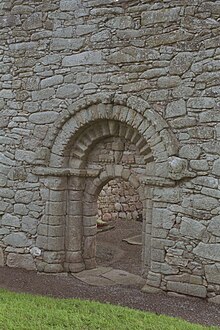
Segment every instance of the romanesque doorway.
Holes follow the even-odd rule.
[[[175,155],[178,149],[178,145],[163,119],[148,108],[144,101],[137,99],[119,97],[115,95],[115,100],[107,98],[101,101],[98,96],[93,101],[81,100],[68,108],[68,112],[54,128],[54,132],[58,132],[53,143],[48,167],[36,169],[35,173],[46,178],[41,180],[49,191],[49,197],[41,223],[46,232],[41,230],[40,225],[37,235],[37,246],[45,251],[45,265],[42,269],[46,271],[64,271],[76,273],[86,269],[94,269],[96,265],[97,216],[98,212],[97,203],[98,196],[103,187],[112,180],[121,179],[131,184],[141,197],[143,207],[142,246],[142,272],[145,278],[151,268],[152,234],[152,226],[154,214],[154,203],[153,198],[155,187],[160,186],[169,187],[174,184],[168,179],[169,169],[168,159],[171,155]]]
[[[97,256],[96,251],[99,246],[97,243],[97,230],[98,204],[100,205],[100,198],[98,203],[98,198],[103,191],[103,187],[107,186],[106,190],[109,190],[113,181],[113,190],[127,189],[129,188],[132,193],[125,192],[124,199],[126,194],[137,200],[131,201],[123,206],[123,198],[119,206],[128,208],[128,203],[132,204],[130,212],[118,212],[118,218],[125,216],[132,218],[135,222],[135,226],[140,227],[139,236],[145,236],[146,220],[146,207],[149,196],[145,196],[145,185],[142,181],[142,177],[147,172],[154,173],[154,160],[151,151],[144,138],[135,129],[116,120],[100,120],[87,126],[78,137],[78,141],[71,147],[70,158],[70,163],[72,166],[78,164],[78,167],[90,171],[97,171],[99,175],[95,178],[91,177],[87,177],[80,179],[80,184],[82,191],[81,205],[78,205],[78,210],[81,206],[82,221],[83,225],[81,230],[82,242],[82,261],[85,265],[85,269],[91,269],[97,267]],[[148,260],[142,256],[151,251],[146,246],[146,242],[140,237],[140,241],[141,247],[139,253],[139,273],[144,270],[143,260]],[[120,182],[119,188],[114,187],[115,182]],[[141,226],[136,223],[138,217],[141,222]],[[67,241],[71,243],[71,238],[68,234]],[[115,207],[119,207],[118,203],[114,200]],[[74,185],[73,182],[68,189],[72,189]],[[121,237],[121,239],[128,239],[129,237]],[[151,215],[147,221],[151,222]],[[132,231],[130,227],[130,236],[132,236]],[[107,217],[108,212],[102,217]],[[137,236],[134,231],[133,236]],[[148,214],[151,211],[149,207]],[[111,207],[109,203],[107,207]],[[128,228],[130,223],[127,223]],[[150,244],[150,239],[147,244]]]
[[[141,275],[142,267],[142,261],[141,257],[142,253],[143,207],[140,196],[133,186],[128,182],[119,178],[109,181],[101,190],[97,200],[98,212],[97,228],[96,247],[96,258],[97,266],[111,267],[124,270],[136,274]]]

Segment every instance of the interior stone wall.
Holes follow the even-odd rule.
[[[103,221],[115,221],[120,220],[129,221],[133,220],[138,221],[142,221],[142,215],[143,207],[139,195],[135,190],[130,184],[123,180],[115,179],[117,180],[112,180],[107,184],[103,188],[100,193],[98,199],[98,214],[99,218]]]
[[[109,221],[119,219],[136,220],[142,212],[142,204],[139,195],[131,185],[127,181],[116,179],[118,180],[113,180],[106,184],[101,191],[98,198],[98,216],[104,221]],[[103,141],[96,144],[94,149],[90,153],[88,162],[93,164],[119,162],[122,164],[129,164],[130,168],[134,169],[138,167],[138,171],[144,173],[146,167],[143,156],[141,156],[134,143],[132,143],[124,138],[118,138],[114,137],[112,138],[108,138]]]
[[[106,181],[115,178],[116,172],[126,174],[128,169],[132,180],[137,177],[146,186],[142,198],[146,199],[145,212],[151,214],[152,223],[146,223],[144,231],[145,245],[144,259],[148,259],[145,275],[148,285],[168,291],[207,298],[211,301],[220,302],[220,224],[219,187],[220,165],[219,155],[220,125],[219,109],[220,27],[220,1],[187,0],[169,1],[153,1],[143,0],[137,4],[132,0],[47,0],[5,0],[0,3],[0,213],[0,265],[52,272],[79,269],[76,261],[72,269],[64,265],[78,258],[83,244],[80,238],[74,248],[72,240],[68,241],[70,252],[64,250],[64,234],[63,223],[68,224],[73,220],[64,216],[69,208],[67,200],[73,199],[71,212],[88,212],[76,199],[79,194],[76,175],[85,177],[80,184],[96,175],[100,188],[104,172],[108,173]],[[88,163],[86,158],[103,137],[123,138],[123,124],[139,132],[129,136],[129,129],[125,129],[127,140],[132,140],[139,151],[144,164],[141,173],[116,159],[110,159],[110,163]],[[102,119],[122,122],[118,131],[104,125]],[[91,226],[86,244],[93,243]],[[75,230],[72,237],[81,237],[81,230]],[[87,136],[80,140],[81,133],[87,129]],[[91,144],[87,143],[91,134],[93,138]]]

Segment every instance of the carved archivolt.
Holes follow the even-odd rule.
[[[178,151],[178,143],[174,135],[170,130],[165,120],[158,114],[149,108],[148,103],[140,98],[136,97],[128,97],[123,95],[102,94],[94,96],[86,97],[69,106],[68,110],[59,118],[54,127],[54,138],[51,147],[50,167],[66,167],[69,161],[71,150],[79,150],[79,160],[83,155],[85,150],[89,145],[95,141],[95,136],[97,133],[97,139],[101,137],[101,134],[113,136],[121,136],[123,133],[123,124],[126,125],[124,133],[129,135],[129,127],[134,140],[139,143],[145,156],[151,153],[157,163],[163,163],[167,161],[170,156],[177,155]],[[90,130],[91,139],[88,139],[89,134],[87,134]],[[115,122],[120,123],[117,129]],[[82,132],[85,130],[87,130],[83,136]],[[101,121],[104,124],[101,128]]]

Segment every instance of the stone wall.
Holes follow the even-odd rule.
[[[63,271],[64,252],[57,254],[57,241],[62,246],[64,240],[59,219],[61,210],[65,214],[65,208],[61,209],[57,195],[51,192],[60,181],[59,189],[65,185],[59,176],[68,176],[74,172],[60,170],[65,161],[66,167],[82,168],[87,156],[83,156],[84,144],[78,143],[73,158],[69,159],[71,147],[83,131],[78,129],[85,124],[94,127],[94,135],[100,132],[98,128],[103,117],[120,121],[137,130],[148,144],[150,152],[138,135],[132,137],[126,129],[128,142],[132,138],[144,161],[147,170],[137,176],[146,176],[142,181],[150,187],[151,194],[142,196],[148,199],[144,207],[149,213],[151,208],[146,206],[150,197],[152,205],[152,224],[147,224],[144,232],[148,238],[150,253],[146,277],[149,285],[168,291],[208,298],[213,301],[220,302],[220,222],[219,187],[220,165],[219,153],[220,135],[219,97],[220,43],[220,1],[184,0],[163,2],[143,0],[138,3],[132,0],[55,0],[51,1],[33,0],[9,0],[0,2],[0,153],[0,265],[47,271]],[[53,229],[50,233],[45,218],[52,213],[49,200],[54,206]],[[67,136],[75,132],[72,140],[66,146]],[[40,173],[35,166],[41,166],[45,169]],[[50,175],[42,177],[41,173],[47,173],[47,168]],[[57,172],[50,170],[48,166],[57,168]],[[115,135],[109,126],[110,136]],[[45,265],[57,264],[52,268]],[[55,242],[49,249],[49,242]],[[90,164],[91,169],[98,164]],[[126,167],[126,163],[120,165]]]
[[[99,195],[98,202],[98,216],[104,221],[126,220],[125,221],[137,220],[142,221],[142,212],[143,210],[142,203],[138,194],[132,186],[128,183],[124,181],[120,180],[111,180],[108,184],[104,186]]]
[[[98,216],[104,221],[108,221],[120,219],[135,220],[142,214],[142,204],[137,192],[127,181],[116,179],[118,180],[112,180],[105,185],[101,191],[98,198]],[[110,164],[115,162],[123,164],[129,165],[131,169],[144,173],[146,170],[146,165],[142,156],[134,143],[132,143],[124,138],[115,138],[108,138],[103,141],[96,144],[94,149],[91,150],[88,158],[88,162],[90,165],[108,163]]]

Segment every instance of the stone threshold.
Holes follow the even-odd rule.
[[[72,273],[71,275],[81,281],[87,284],[95,286],[103,286],[122,285],[126,285],[143,286],[146,284],[146,280],[141,277],[141,276],[129,273],[129,272],[117,269],[113,269],[112,267],[97,267],[97,268],[90,270],[85,270],[79,273]]]

